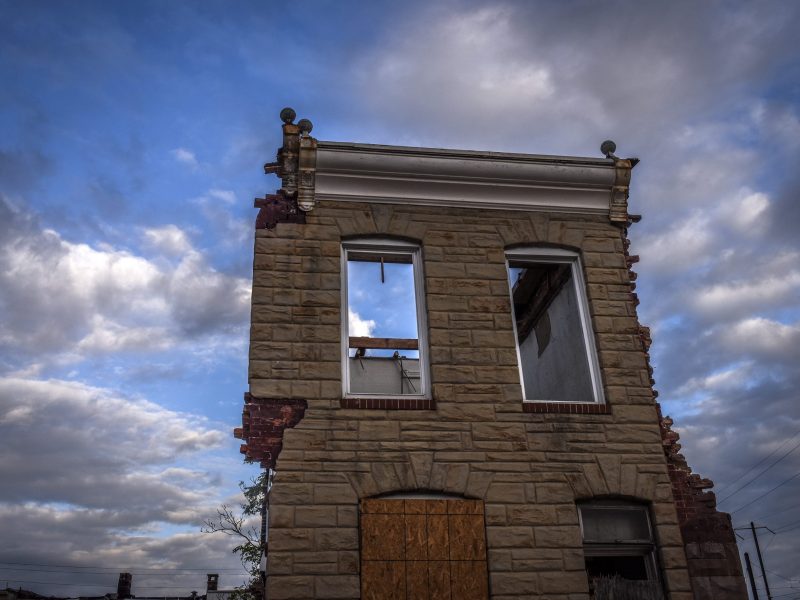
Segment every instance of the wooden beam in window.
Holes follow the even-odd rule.
[[[348,252],[348,260],[352,262],[378,262],[402,264],[412,264],[412,254],[394,253],[380,252],[360,251],[352,250]]]
[[[398,338],[383,338],[361,337],[349,337],[349,348],[379,349],[400,350],[416,350],[420,347],[418,339]]]

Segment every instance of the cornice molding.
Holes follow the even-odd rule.
[[[325,200],[524,210],[610,214],[618,166],[613,159],[553,156],[375,145],[319,141],[316,148],[315,201]]]

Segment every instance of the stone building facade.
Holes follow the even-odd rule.
[[[264,167],[283,181],[278,193],[259,200],[254,261],[249,381],[240,436],[245,457],[275,471],[269,501],[267,598],[454,598],[585,600],[615,584],[614,574],[639,585],[639,595],[617,597],[730,600],[747,598],[729,517],[716,511],[709,483],[692,474],[678,453],[677,438],[658,411],[648,359],[649,333],[638,323],[627,228],[639,218],[628,213],[628,187],[635,160],[615,158],[613,145],[604,145],[605,159],[469,152],[322,142],[310,137],[311,123],[282,112],[284,141],[276,162]],[[349,313],[358,261],[383,273],[407,272],[417,336],[359,336]],[[568,369],[557,376],[565,382],[583,380],[568,397],[537,391],[528,383],[552,376],[554,368]],[[571,290],[566,303],[576,334],[561,334],[555,312],[561,288]],[[562,366],[525,371],[548,347],[563,354]],[[399,384],[381,387],[382,374],[363,384],[355,380],[380,369],[396,369]],[[538,341],[538,352],[524,349],[532,332]]]

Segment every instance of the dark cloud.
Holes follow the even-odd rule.
[[[0,427],[7,447],[0,469],[0,477],[7,483],[0,492],[0,501],[29,501],[66,503],[89,508],[122,507],[131,512],[154,511],[164,520],[170,520],[167,514],[203,497],[200,492],[209,485],[208,475],[196,470],[164,467],[185,456],[218,447],[227,436],[224,432],[210,429],[196,418],[166,410],[155,404],[117,397],[105,390],[65,381],[42,381],[0,378]],[[152,512],[146,520],[155,520]]]
[[[236,560],[230,553],[231,541],[199,534],[202,520],[213,515],[215,506],[221,501],[221,475],[207,468],[178,466],[183,458],[196,466],[228,437],[228,432],[215,429],[198,417],[168,410],[147,401],[123,398],[109,391],[72,382],[0,378],[0,437],[4,440],[0,463],[0,520],[4,522],[3,543],[0,553],[0,578],[92,584],[116,581],[116,573],[131,568],[223,568],[237,568]],[[102,566],[112,569],[109,576],[79,576],[80,568],[33,576],[31,571],[16,570],[1,561],[28,562],[38,565]],[[205,581],[203,572],[175,574],[168,583],[165,576],[146,576],[144,571],[136,578],[139,585],[179,585],[191,590],[195,580]],[[155,534],[166,523],[178,531],[166,538]],[[48,593],[62,593],[55,584],[47,587]]]
[[[793,245],[797,244],[798,236],[800,229],[800,176],[794,167],[786,171],[791,174],[789,179],[782,184],[775,195],[775,200],[771,208],[772,231],[777,239]]]
[[[10,580],[11,587],[35,588],[39,593],[50,594],[101,595],[115,592],[119,572],[133,573],[133,593],[142,596],[188,594],[192,589],[201,593],[205,590],[206,573],[219,573],[221,588],[239,586],[247,578],[237,558],[231,551],[232,543],[228,537],[192,532],[180,532],[164,537],[145,530],[137,535],[122,534],[112,521],[94,513],[32,504],[14,505],[0,504],[0,516],[4,524],[4,543],[0,551],[0,581]],[[46,582],[38,585],[26,585],[25,581]]]

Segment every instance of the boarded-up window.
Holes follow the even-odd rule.
[[[483,502],[478,500],[444,499],[370,499],[361,501],[361,574],[362,600],[486,600],[488,595],[485,531]]]

